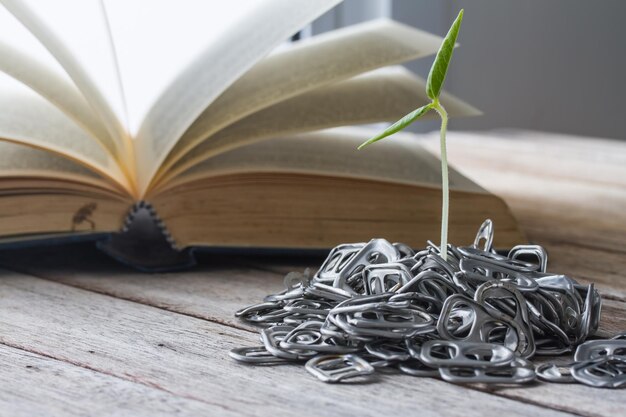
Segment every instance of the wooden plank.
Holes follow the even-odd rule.
[[[610,338],[619,333],[626,331],[626,303],[622,301],[618,301],[607,299],[603,299],[600,327],[594,336],[598,338]]]
[[[263,295],[278,291],[282,288],[282,276],[278,273],[273,274],[267,272],[260,278],[258,274],[263,272],[251,270],[246,273],[236,268],[232,271],[236,276],[236,291],[233,291],[233,283],[227,267],[221,267],[216,271],[203,269],[175,274],[158,274],[144,275],[122,270],[124,268],[106,267],[107,261],[101,257],[84,254],[71,258],[86,260],[86,273],[73,261],[71,270],[58,263],[53,262],[56,257],[47,260],[42,256],[38,267],[27,268],[29,272],[49,279],[127,299],[140,299],[145,303],[160,306],[166,305],[185,314],[227,324],[243,325],[232,318],[232,312],[237,308],[259,301]],[[598,404],[580,400],[592,394],[604,396],[604,392],[592,391],[586,387],[569,385],[565,386],[540,384],[532,389],[498,389],[497,394],[583,415],[609,415],[613,408],[595,410]],[[606,300],[603,317],[598,337],[607,337],[626,329],[626,303],[616,301]],[[88,276],[98,270],[108,272],[102,273],[97,279]],[[235,307],[225,315],[223,306]],[[480,386],[476,389],[487,390],[490,388]],[[249,371],[253,374],[257,372],[256,368]],[[110,270],[118,270],[111,275]],[[619,406],[626,406],[623,402]]]
[[[542,243],[546,239],[602,249],[626,254],[626,212],[622,209],[626,204],[626,144],[619,141],[579,138],[568,136],[527,132],[516,132],[452,133],[449,138],[449,162],[457,169],[487,189],[505,199],[530,239]],[[438,154],[438,140],[434,135],[424,139],[425,146],[434,153]]]
[[[626,254],[613,253],[603,250],[590,249],[564,244],[547,244],[549,256],[549,270],[571,276],[583,283],[594,283],[604,298],[626,301]]]
[[[225,415],[234,415],[230,411],[222,407],[176,396],[157,388],[134,382],[29,352],[0,345],[0,414],[13,417],[52,416],[150,416],[191,416],[204,414]]]
[[[135,303],[7,271],[0,271],[0,343],[40,354],[124,379],[155,387],[181,397],[221,407],[235,415],[308,415],[315,409],[315,414],[341,416],[379,416],[389,413],[426,415],[477,416],[505,415],[510,416],[565,416],[565,413],[488,394],[432,379],[415,379],[406,375],[378,376],[386,383],[376,384],[325,384],[314,380],[301,366],[289,365],[253,368],[236,363],[228,358],[227,351],[235,346],[259,344],[257,336],[245,331]],[[626,407],[626,398],[611,392],[602,395],[610,403]],[[578,399],[582,409],[585,401]]]
[[[260,300],[272,290],[280,290],[283,280],[275,273],[269,271],[257,270],[251,273],[250,268],[241,265],[237,258],[221,256],[204,256],[200,265],[192,270],[179,272],[152,274],[144,274],[117,263],[91,245],[86,246],[78,244],[61,247],[35,248],[0,253],[0,264],[18,271],[24,273],[123,299],[149,305],[230,326],[256,331],[254,327],[245,324],[235,318],[232,313],[253,300]]]
[[[234,318],[233,313],[244,306],[261,301],[265,295],[283,290],[283,276],[290,271],[302,271],[310,265],[319,264],[319,258],[300,257],[295,259],[274,257],[268,258],[250,257],[244,260],[237,257],[223,256],[216,257],[206,256],[201,257],[199,266],[192,270],[172,273],[142,274],[116,263],[92,247],[81,245],[70,245],[59,248],[36,248],[0,254],[0,264],[17,271],[84,289],[177,312],[230,326],[256,331],[256,328]],[[621,289],[612,286],[612,275],[594,271],[593,266],[585,266],[584,257],[578,258],[572,254],[570,262],[576,266],[568,268],[568,262],[554,264],[553,256],[549,265],[556,265],[552,270],[565,273],[570,273],[582,283],[600,282],[599,288],[603,296],[605,306],[611,306],[609,310],[604,310],[600,328],[602,336],[609,336],[626,329],[626,304],[612,301],[620,299]],[[586,273],[577,274],[579,269]]]
[[[594,282],[605,297],[626,300],[626,220],[626,143],[616,141],[527,132],[519,132],[467,133],[452,133],[449,139],[449,160],[452,165],[487,189],[505,199],[530,240],[545,246],[549,253],[549,270],[567,274],[583,282]],[[424,141],[426,147],[434,153],[438,153],[438,139],[432,135]]]

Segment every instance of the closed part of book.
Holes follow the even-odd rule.
[[[0,235],[5,243],[14,245],[26,241],[106,236],[124,229],[136,208],[146,207],[169,244],[179,249],[194,247],[323,249],[342,243],[380,237],[417,246],[440,236],[440,161],[421,147],[415,137],[405,133],[357,153],[356,147],[376,132],[350,126],[393,121],[427,102],[423,80],[396,64],[435,54],[442,38],[389,20],[367,22],[294,42],[287,41],[294,33],[337,4],[339,0],[237,0],[227,2],[67,0],[45,2],[34,0],[0,0],[0,145]],[[470,243],[479,224],[489,216],[498,227],[498,244],[507,247],[523,240],[506,203],[453,170],[451,176],[450,241],[460,244]],[[446,93],[441,98],[452,118],[480,114],[475,108]]]

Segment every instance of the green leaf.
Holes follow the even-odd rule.
[[[462,20],[464,11],[462,9],[450,28],[436,56],[428,76],[426,90],[427,95],[433,100],[437,99],[439,96],[446,77],[447,72],[453,53],[456,41]]]
[[[380,134],[361,144],[357,149],[361,149],[364,147],[380,140],[384,138],[394,134],[403,129],[415,121],[429,112],[432,108],[432,102],[417,109],[406,115],[402,118],[389,127],[384,131]]]

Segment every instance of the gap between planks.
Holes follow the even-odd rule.
[[[63,278],[59,276],[55,277],[44,277],[44,279],[49,279],[72,286],[96,292],[118,298],[122,297],[125,299],[132,301],[178,313],[184,314],[189,316],[206,320],[222,325],[240,328],[240,326],[234,326],[232,320],[226,319],[223,317],[219,320],[215,320],[214,316],[203,314],[198,314],[198,312],[194,312],[191,315],[189,309],[179,306],[173,310],[171,306],[164,305],[163,300],[157,299],[146,299],[145,296],[141,298],[132,296],[133,291],[138,291],[138,287],[134,289],[128,288],[128,284],[120,290],[118,286],[133,280],[133,277],[127,275],[130,274],[122,274],[122,277],[116,282],[109,283],[109,288],[97,287],[98,283],[106,285],[107,280],[103,277],[95,277],[95,279],[91,279],[87,278],[85,283],[85,278],[81,281],[81,277],[77,276],[67,278]],[[563,406],[558,406],[558,407],[546,405],[545,402],[537,402],[536,399],[530,398],[523,391],[520,393],[515,392],[515,390],[499,392],[494,392],[483,387],[478,389],[483,392],[488,392],[506,398],[521,398],[521,401],[533,401],[544,406],[550,407],[555,410],[564,410]],[[265,275],[260,278],[267,284],[268,280],[275,283],[279,277],[279,272],[272,272],[268,277],[266,272],[256,271],[255,274],[260,274]],[[233,286],[233,281],[230,279],[225,282],[220,282],[216,289],[220,292],[228,289],[224,285]],[[170,274],[165,279],[166,282],[171,282],[175,279],[174,276],[184,277],[190,274]],[[253,295],[258,296],[256,300],[252,300],[248,302],[259,301],[261,296],[266,292],[269,292],[265,286],[262,286],[261,293]],[[191,301],[193,302],[199,303],[208,301],[204,298],[201,300],[196,299]],[[623,306],[617,305],[617,311],[624,312]],[[149,279],[151,282],[143,282],[143,284],[154,284],[155,279]],[[251,271],[248,270],[247,277],[244,281],[249,281]],[[157,278],[156,283],[162,281],[156,275],[151,275],[152,278]],[[185,294],[178,295],[178,302],[181,303],[180,296],[185,297]],[[570,408],[566,408],[566,411],[571,412],[577,411]],[[135,279],[145,275],[139,275],[135,274]],[[169,296],[173,296],[176,300],[176,294],[172,294],[170,292]],[[174,287],[180,288],[180,282]],[[236,307],[242,307],[245,304],[241,304]],[[114,291],[113,288],[118,288],[118,291]],[[84,277],[86,275],[78,274]],[[234,277],[230,277],[233,279],[238,279]],[[216,275],[214,273],[208,275]],[[186,284],[182,283],[183,287]],[[229,314],[232,314],[233,309]],[[592,414],[584,414],[587,415],[594,415]],[[203,272],[206,274],[209,272]],[[271,278],[273,274],[273,280]],[[66,275],[62,273],[61,275]],[[131,296],[128,295],[129,292]]]
[[[53,277],[49,275],[43,278],[52,284],[53,280],[56,285],[62,284],[69,287],[80,288],[100,296],[107,295],[113,300],[124,299],[149,308],[154,307],[159,310],[167,311],[175,316],[182,315],[187,321],[198,319],[214,324],[217,328],[221,326],[236,332],[252,330],[234,321],[231,315],[234,310],[248,303],[259,301],[261,296],[265,293],[270,292],[265,285],[259,285],[253,292],[248,294],[256,296],[245,300],[241,299],[232,300],[220,309],[209,311],[204,310],[201,303],[208,300],[195,299],[196,305],[185,304],[184,300],[190,296],[175,285],[171,285],[165,288],[161,288],[161,295],[149,291],[146,296],[146,288],[139,285],[131,286],[121,291],[114,288],[106,288],[107,277],[97,276],[95,278],[104,282],[98,283],[88,277],[86,281],[75,275],[74,281],[58,277]],[[515,194],[508,194],[503,187],[502,193],[507,200],[511,199],[511,205],[515,210],[523,223],[529,223],[522,226],[532,232],[531,238],[539,238],[547,244],[559,247],[565,246],[559,240],[566,242],[574,242],[578,250],[600,251],[601,254],[611,251],[603,251],[602,246],[609,249],[614,248],[614,243],[623,241],[623,235],[615,232],[611,233],[610,229],[597,227],[600,223],[589,225],[589,231],[596,233],[591,234],[585,229],[571,231],[566,228],[567,224],[575,225],[573,217],[560,224],[561,229],[558,234],[553,230],[546,232],[543,223],[556,221],[552,213],[537,211],[533,205],[529,205],[527,196]],[[545,395],[537,395],[537,387],[499,390],[494,393],[499,397],[516,401],[523,404],[535,404],[554,410],[563,410],[580,415],[603,415],[618,414],[624,406],[622,397],[612,402],[613,406],[622,408],[604,409],[606,408],[594,409],[594,404],[598,406],[598,400],[603,397],[608,402],[612,394],[605,391],[592,390],[584,387],[560,387],[540,385],[539,389],[544,391],[558,402],[546,405]],[[590,267],[581,274],[571,274],[577,278],[582,278],[586,280],[600,281],[597,275],[600,271],[603,279],[606,273],[615,275],[610,277],[612,281],[607,282],[602,285],[610,291],[612,288],[610,284],[615,284],[614,279],[619,277],[616,273],[621,271],[616,269],[620,263],[601,263]],[[623,325],[624,307],[623,303],[615,301],[607,303],[615,313],[622,313],[617,317],[611,317],[617,321],[610,323],[612,327]],[[580,177],[573,175],[577,170],[571,170],[570,178],[564,178],[563,184],[570,187],[581,187],[586,190],[587,184],[581,183]],[[260,274],[277,282],[276,274],[285,273],[279,270],[267,272],[274,268],[260,265],[255,268],[262,268],[266,271],[255,269],[255,273]],[[615,295],[611,292],[603,291],[603,297],[623,300],[623,290],[618,290],[620,295]],[[484,177],[486,182],[491,178],[500,178],[491,176],[489,172],[473,169],[476,174]],[[260,368],[254,368],[249,373],[267,377],[263,373],[267,371]],[[121,280],[126,281],[136,279],[142,275],[138,274],[131,275],[126,272],[126,277]],[[236,282],[236,277],[227,285],[230,291]],[[520,172],[528,171],[532,166],[528,165],[521,167]],[[569,268],[573,267],[566,258],[562,264]],[[179,299],[178,303],[171,303],[172,294]],[[396,380],[394,375],[391,381],[385,383],[393,386]],[[501,151],[507,153],[510,145],[505,145]],[[593,395],[597,401],[590,401],[585,397]],[[463,399],[459,401],[466,406],[472,404]],[[613,256],[620,255],[620,250],[615,248]],[[577,271],[585,266],[574,263]],[[597,266],[609,265],[608,271]],[[494,391],[489,389],[481,389],[480,393]],[[595,243],[596,247],[589,245],[585,247],[588,242]],[[244,271],[240,270],[240,274],[250,273],[250,270]],[[45,271],[39,271],[38,275],[46,275]],[[564,211],[553,211],[560,216]],[[17,265],[12,265],[17,269],[24,269]],[[68,271],[56,271],[63,275]],[[563,405],[564,401],[569,399],[570,403]],[[471,164],[475,167],[476,162],[471,160]],[[456,158],[453,150],[452,161]],[[171,274],[169,278],[174,278],[176,274]],[[317,381],[312,381],[317,389]],[[106,303],[106,297],[100,301]],[[547,410],[541,409],[543,415]],[[559,153],[560,159],[565,157]],[[94,337],[87,333],[86,337]],[[122,373],[123,376],[128,377],[128,374]],[[297,381],[299,384],[309,379],[301,381]],[[38,258],[30,257],[31,261]],[[119,281],[112,284],[120,285]],[[421,381],[416,379],[409,379],[413,381]],[[243,335],[251,336],[248,332]],[[542,214],[541,219],[536,216]],[[149,366],[151,364],[147,363],[143,365]],[[340,387],[336,389],[343,389],[346,387]],[[273,273],[275,278],[270,278]],[[612,152],[606,152],[609,156]],[[460,166],[466,163],[464,162],[458,165]],[[474,390],[479,388],[470,387]],[[30,262],[26,261],[26,266]],[[511,178],[516,179],[513,175]],[[467,392],[464,388],[463,392]]]
[[[98,251],[78,245],[70,245],[66,248],[41,249],[19,252],[7,257],[0,256],[0,264],[15,271],[109,296],[156,307],[169,311],[256,333],[259,329],[234,318],[234,311],[255,302],[260,302],[265,295],[282,290],[282,278],[288,271],[301,270],[313,263],[310,257],[299,258],[299,262],[288,265],[269,264],[235,257],[203,258],[196,269],[183,272],[152,274],[137,273],[124,266],[115,263]],[[609,324],[612,329],[617,328],[626,329],[626,305],[620,297],[608,297],[606,291],[601,295],[610,311],[623,313],[610,316],[604,314],[602,324]],[[31,263],[31,259],[38,259],[36,266]],[[67,261],[63,256],[67,256],[72,262]],[[588,282],[594,278],[584,278]],[[603,335],[609,334],[604,330]]]
[[[134,417],[145,417],[171,416],[179,413],[181,409],[196,415],[210,411],[225,415],[232,415],[220,405],[213,405],[178,396],[160,389],[95,369],[88,368],[83,364],[70,363],[41,352],[37,353],[27,349],[2,343],[0,347],[0,363],[2,367],[0,374],[0,386],[4,387],[0,393],[0,406],[1,414],[13,417],[30,417],[36,415],[56,416],[115,415],[126,415]],[[23,401],[17,402],[13,399],[18,398]],[[16,384],[16,379],[22,383]]]
[[[176,395],[226,407],[236,414],[284,414],[289,407],[289,414],[306,414],[315,408],[324,414],[345,415],[378,415],[390,410],[405,414],[415,412],[415,397],[420,398],[420,414],[433,416],[445,411],[452,415],[483,415],[486,408],[490,414],[524,415],[533,414],[542,416],[567,414],[544,404],[540,407],[518,400],[467,389],[433,379],[416,379],[405,375],[379,376],[386,383],[326,385],[314,380],[299,366],[262,367],[254,369],[232,362],[226,352],[234,346],[259,343],[255,336],[229,327],[172,313],[156,308],[101,295],[55,282],[27,276],[5,273],[0,285],[0,305],[5,307],[0,319],[0,340],[5,344],[17,345],[28,350],[33,349],[57,359],[85,365],[92,369],[161,389]],[[27,328],[32,332],[25,333],[19,324],[32,315],[33,319]],[[68,326],[59,326],[70,318],[73,322]],[[399,401],[398,395],[406,396],[409,401]],[[42,314],[54,310],[57,315]],[[220,334],[219,341],[210,336]],[[468,408],[469,403],[481,408]],[[320,402],[332,406],[325,409]],[[311,387],[318,396],[311,396]]]

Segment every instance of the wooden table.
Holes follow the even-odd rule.
[[[614,417],[626,415],[626,390],[593,389],[581,385],[537,384],[526,387],[457,386],[440,380],[385,373],[379,374],[377,383],[328,385],[317,381],[300,366],[249,367],[230,360],[227,351],[236,346],[260,344],[255,330],[232,317],[234,310],[259,300],[266,294],[280,290],[285,271],[318,264],[321,259],[203,256],[199,267],[183,273],[141,274],[115,263],[87,244],[64,247],[6,251],[0,255],[0,398],[1,416],[104,415],[156,416],[165,415],[265,416],[282,415],[382,416],[386,415],[531,416],[565,415]],[[582,282],[596,282],[605,302],[599,336],[609,336],[626,328],[626,143],[514,132],[501,132],[482,135],[453,135],[450,140],[450,160],[457,168],[507,200],[530,239],[548,247],[550,270],[572,275]],[[436,138],[424,142],[436,150]]]

